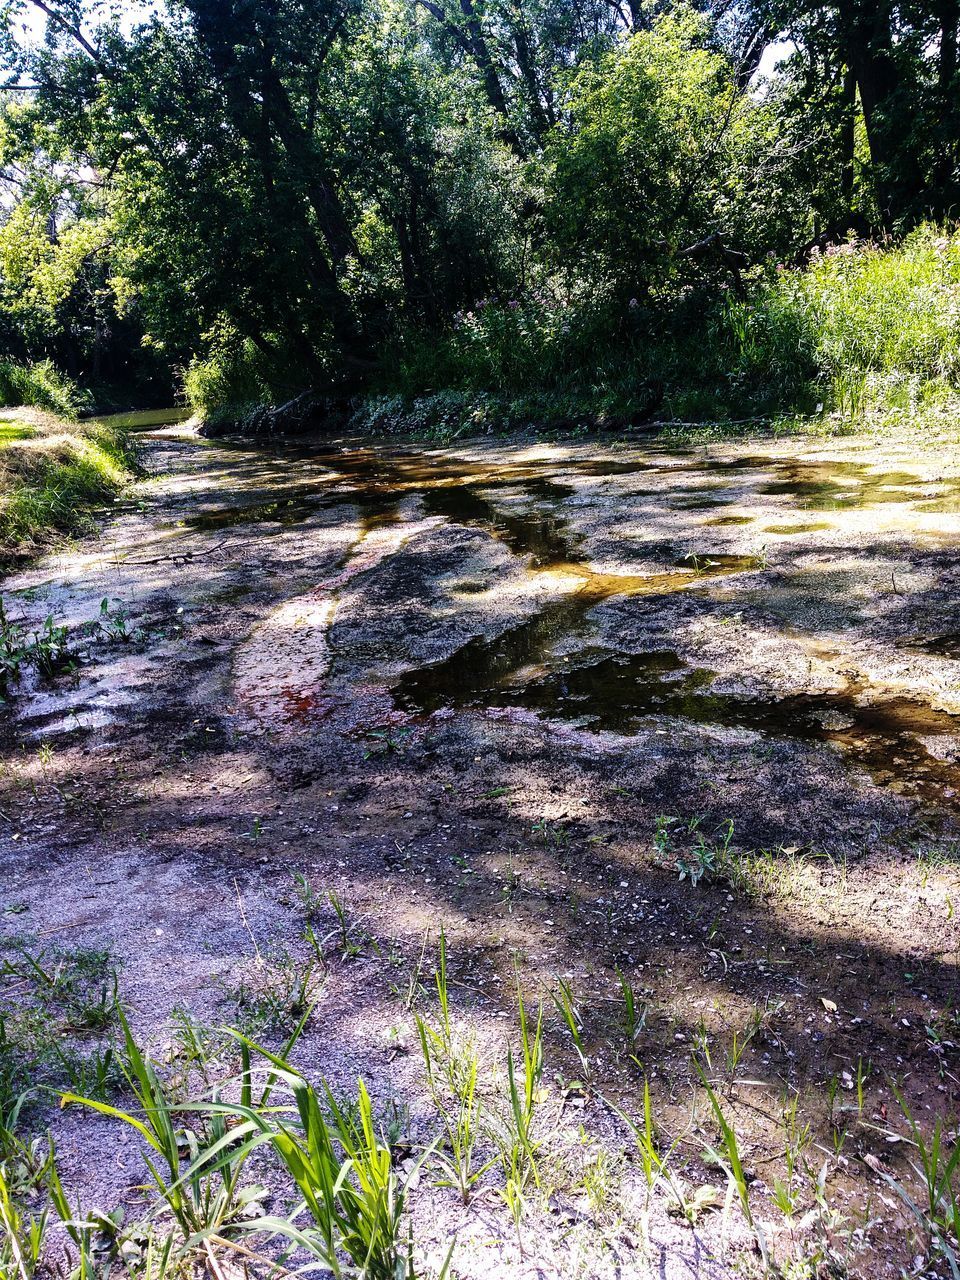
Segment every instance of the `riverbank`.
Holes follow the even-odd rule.
[[[101,422],[71,422],[40,410],[20,407],[0,409],[0,566],[41,551],[58,534],[76,533],[86,527],[95,508],[117,494],[130,478],[132,455],[124,432]]]

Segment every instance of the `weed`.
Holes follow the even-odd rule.
[[[10,682],[17,678],[30,653],[25,634],[20,626],[9,619],[5,610],[2,598],[0,596],[0,693],[4,690]]]
[[[389,984],[391,992],[396,998],[401,999],[404,1008],[409,1012],[413,1009],[414,1005],[424,990],[421,979],[428,940],[429,935],[425,934],[417,962],[410,971],[405,989],[394,983]]]
[[[4,1162],[0,1162],[0,1274],[13,1280],[31,1280],[37,1271],[42,1257],[48,1217],[45,1211],[37,1218],[26,1214],[19,1206],[10,1185],[7,1166]]]
[[[249,1228],[273,1231],[308,1251],[337,1278],[344,1275],[342,1255],[348,1256],[358,1276],[370,1280],[416,1280],[411,1236],[402,1229],[407,1189],[397,1176],[389,1146],[378,1137],[368,1091],[360,1080],[356,1105],[339,1105],[327,1085],[323,1084],[323,1103],[314,1089],[280,1057],[243,1039],[249,1081],[249,1049],[256,1049],[272,1064],[267,1088],[281,1086],[292,1096],[297,1124],[289,1123],[274,1109],[269,1115],[252,1105],[247,1084],[243,1102],[232,1109],[243,1121],[241,1128],[269,1141],[301,1193],[312,1225],[303,1228],[284,1218],[257,1218]],[[450,1254],[440,1275],[448,1274]]]
[[[655,1192],[662,1182],[669,1187],[676,1201],[682,1208],[685,1204],[685,1199],[670,1170],[670,1162],[681,1141],[679,1137],[664,1151],[654,1123],[649,1082],[645,1076],[642,1099],[642,1116],[637,1121],[605,1099],[606,1104],[625,1123],[633,1138],[640,1160],[646,1192],[640,1223],[645,1254],[650,1257],[649,1221]]]
[[[924,1025],[927,1047],[936,1060],[939,1075],[942,1080],[947,1074],[947,1061],[957,1053],[960,1043],[960,1011],[952,1008],[936,1014]]]
[[[128,617],[122,606],[111,612],[109,598],[103,598],[100,603],[99,616],[96,626],[98,632],[106,640],[113,643],[129,643],[134,637],[128,626]]]
[[[400,729],[395,731],[375,730],[365,732],[363,736],[373,744],[365,750],[364,755],[365,760],[380,756],[386,756],[392,754],[403,754],[408,744],[406,740],[413,730],[407,729]]]
[[[139,1107],[139,1114],[123,1111],[111,1105],[71,1092],[63,1093],[63,1105],[80,1104],[124,1122],[145,1140],[149,1153],[143,1156],[162,1206],[172,1216],[181,1234],[181,1248],[188,1253],[212,1233],[223,1234],[237,1228],[247,1207],[262,1194],[257,1187],[240,1187],[240,1177],[249,1154],[266,1140],[259,1126],[251,1123],[228,1126],[226,1109],[221,1106],[215,1091],[212,1102],[191,1104],[177,1101],[153,1064],[141,1052],[121,1011],[125,1056],[122,1064],[126,1082]],[[197,1114],[201,1131],[180,1128],[177,1122],[180,1114]],[[287,1053],[302,1031],[302,1021],[287,1042]],[[249,1070],[243,1088],[244,1098],[251,1100]]]
[[[295,891],[305,918],[308,922],[312,923],[316,921],[322,913],[326,897],[313,889],[304,873],[298,872],[294,875]]]
[[[103,1032],[115,1023],[119,1010],[118,975],[106,950],[83,950],[55,953],[47,960],[45,951],[32,956],[24,947],[17,950],[19,960],[0,962],[0,976],[16,976],[31,983],[34,995],[42,1008],[60,1010],[65,1018],[67,1029],[75,1031]]]
[[[773,1178],[773,1201],[789,1223],[799,1208],[799,1175],[805,1166],[805,1157],[812,1140],[809,1124],[800,1122],[798,1118],[798,1094],[792,1094],[783,1102],[782,1117],[785,1138],[784,1157],[786,1176],[784,1180]]]
[[[434,1095],[435,1104],[443,1122],[445,1131],[445,1144],[435,1154],[435,1160],[439,1164],[442,1175],[437,1185],[453,1187],[458,1193],[463,1204],[467,1204],[475,1185],[495,1162],[495,1157],[479,1163],[476,1158],[478,1142],[481,1136],[481,1101],[477,1093],[479,1063],[473,1046],[466,1046],[458,1052],[452,1108],[448,1108],[438,1094]],[[421,1031],[421,1047],[426,1060],[430,1046]],[[428,1076],[435,1078],[435,1074],[428,1069]],[[422,1028],[422,1021],[418,1019],[418,1028]]]
[[[894,1090],[899,1105],[907,1121],[918,1159],[910,1164],[919,1184],[921,1195],[915,1198],[902,1182],[885,1172],[881,1174],[917,1221],[930,1256],[940,1255],[948,1264],[955,1279],[960,1273],[957,1250],[960,1237],[960,1144],[954,1140],[951,1149],[940,1118],[936,1117],[933,1133],[929,1140],[925,1138],[901,1094]]]
[[[719,842],[709,842],[700,828],[697,820],[687,828],[694,842],[677,856],[676,865],[680,880],[688,880],[694,888],[704,879],[709,883],[720,878],[730,859],[730,845],[733,837],[734,825],[732,819],[727,819],[718,829],[720,836]]]
[[[74,669],[76,665],[70,648],[68,627],[54,623],[52,615],[47,615],[39,632],[35,632],[29,651],[29,656],[42,676],[47,679],[52,679],[61,674]]]
[[[340,936],[340,948],[343,959],[353,959],[362,953],[366,939],[362,940],[354,937],[354,931],[357,926],[350,921],[348,917],[346,907],[341,898],[331,889],[328,894],[328,900],[334,911]]]
[[[504,1171],[508,1185],[512,1180],[518,1193],[522,1193],[527,1176],[531,1177],[538,1187],[540,1181],[536,1155],[541,1144],[532,1136],[536,1108],[541,1096],[541,1084],[543,1069],[542,1035],[543,1027],[543,1014],[542,1005],[538,1008],[536,1024],[532,1034],[518,978],[517,983],[517,994],[523,1076],[519,1082],[512,1047],[508,1046],[507,1057],[507,1075],[510,1104],[510,1117],[509,1140],[502,1149]]]
[[[717,1096],[712,1088],[700,1063],[694,1059],[694,1064],[706,1091],[720,1131],[725,1159],[713,1149],[708,1149],[708,1154],[714,1162],[723,1168],[731,1184],[735,1188],[745,1220],[753,1233],[765,1265],[769,1270],[770,1260],[765,1235],[753,1213],[749,1196],[749,1188],[740,1153],[736,1132],[725,1116]]]
[[[415,1021],[430,1095],[444,1128],[444,1149],[435,1155],[443,1176],[438,1184],[456,1188],[464,1204],[468,1201],[474,1185],[495,1162],[495,1158],[478,1163],[476,1157],[478,1143],[481,1137],[481,1101],[477,1093],[479,1066],[477,1052],[472,1040],[455,1038],[449,1002],[446,936],[441,928],[438,962],[435,978],[439,1007],[439,1021],[434,1023],[415,1013]]]
[[[638,1037],[645,1026],[647,1014],[647,1008],[645,1004],[638,1004],[633,986],[618,966],[615,971],[619,982],[623,999],[623,1028],[628,1050],[632,1051]]]
[[[551,821],[545,818],[541,818],[534,823],[530,830],[531,836],[538,842],[548,847],[559,849],[565,848],[569,844],[570,834],[568,830],[562,823]]]
[[[287,1032],[309,1016],[325,979],[321,966],[313,959],[304,962],[286,952],[279,952],[248,965],[236,984],[228,989],[246,1030]]]
[[[582,1021],[579,1010],[574,1001],[570,983],[559,977],[556,990],[551,993],[551,997],[568,1031],[578,1057],[585,1082],[589,1079],[591,1069],[582,1032]]]

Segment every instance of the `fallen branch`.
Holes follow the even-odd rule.
[[[650,423],[650,426],[659,427],[669,427],[698,428],[714,426],[733,426],[748,425],[760,423],[768,424],[773,420],[768,416],[757,416],[731,420],[725,420],[717,419],[698,421],[668,420],[656,420]]]
[[[149,559],[133,560],[127,559],[115,561],[118,565],[147,566],[172,561],[194,560],[212,554],[223,547],[229,545],[228,540],[223,540],[214,546],[202,551],[174,553],[167,555]]]

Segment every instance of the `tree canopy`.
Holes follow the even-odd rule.
[[[75,376],[122,378],[180,369],[213,353],[227,354],[275,396],[307,386],[366,384],[412,343],[449,330],[487,301],[578,305],[615,337],[644,317],[734,288],[770,262],[795,262],[830,239],[900,235],[925,219],[948,219],[960,196],[960,0],[912,3],[881,0],[202,0],[105,7],[76,0],[14,0],[6,6],[0,159],[6,195],[0,238],[0,330],[9,355],[54,359]]]

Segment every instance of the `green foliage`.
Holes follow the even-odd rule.
[[[235,334],[221,334],[207,355],[193,357],[186,371],[183,382],[185,395],[193,411],[208,423],[231,425],[244,420],[257,406],[274,398],[276,394],[263,372],[263,360],[249,340],[244,341]]]
[[[68,419],[74,418],[84,405],[85,399],[77,386],[58,371],[50,360],[41,360],[28,365],[9,360],[0,360],[0,400],[4,405],[17,406],[25,405],[47,410]]]
[[[745,229],[743,187],[751,178],[752,134],[765,107],[738,90],[731,61],[711,45],[708,19],[680,4],[597,60],[587,60],[570,82],[567,98],[573,128],[553,136],[548,153],[546,222],[555,263],[568,273],[572,268],[619,299],[659,297],[684,275],[672,253],[720,227],[738,239]]]
[[[246,1055],[242,1104],[223,1108],[241,1118],[240,1128],[256,1134],[255,1142],[268,1141],[298,1188],[311,1221],[304,1228],[283,1217],[263,1217],[252,1222],[252,1228],[276,1232],[307,1251],[337,1277],[344,1275],[343,1253],[351,1260],[351,1273],[364,1280],[416,1280],[411,1238],[404,1228],[406,1184],[395,1171],[390,1147],[378,1136],[372,1103],[364,1083],[360,1080],[356,1105],[339,1102],[325,1083],[321,1095],[280,1057],[248,1041],[242,1041]],[[257,1049],[272,1065],[259,1108],[252,1104],[249,1050]],[[291,1117],[262,1110],[267,1095],[278,1087],[291,1096],[295,1107]]]
[[[932,1134],[926,1137],[902,1096],[897,1091],[896,1096],[908,1124],[916,1157],[910,1164],[921,1193],[915,1196],[902,1181],[885,1172],[882,1176],[898,1195],[920,1228],[929,1256],[943,1258],[947,1263],[954,1278],[960,1275],[960,1258],[957,1251],[957,1243],[960,1238],[960,1145],[945,1132],[941,1118],[936,1117]]]
[[[22,1280],[31,1280],[37,1272],[41,1262],[48,1217],[46,1211],[35,1217],[24,1210],[13,1193],[7,1164],[0,1161],[0,1273]]]
[[[180,370],[190,404],[213,425],[245,425],[258,406],[320,391],[339,404],[364,393],[353,425],[449,436],[491,429],[621,427],[656,417],[682,423],[829,414],[834,424],[948,422],[957,407],[956,234],[917,226],[926,215],[943,223],[956,207],[960,128],[955,5],[935,19],[923,6],[887,6],[864,22],[864,0],[818,6],[737,4],[701,0],[611,5],[600,0],[489,0],[466,13],[456,4],[365,6],[345,0],[292,0],[280,5],[169,2],[146,23],[125,27],[94,6],[54,4],[50,41],[18,50],[12,22],[7,62],[36,92],[0,106],[0,161],[18,175],[17,196],[0,221],[0,382],[5,398],[75,412],[80,396],[46,357],[94,382],[119,364],[129,379],[151,362]],[[765,36],[777,29],[795,50],[763,86],[753,76]]]
[[[819,379],[832,391],[833,404],[840,408],[843,381],[858,373],[864,380],[864,401],[847,406],[850,418],[866,415],[873,406],[915,410],[941,394],[956,395],[960,388],[960,235],[924,225],[911,234],[901,246],[891,249],[849,241],[815,257],[807,271],[786,274],[781,283],[761,297],[760,308],[789,306],[800,319],[807,332]]]
[[[94,507],[119,490],[129,476],[131,452],[122,434],[94,423],[81,425],[41,421],[34,429],[30,438],[0,446],[0,556],[43,541],[56,531],[71,532],[82,528]]]

